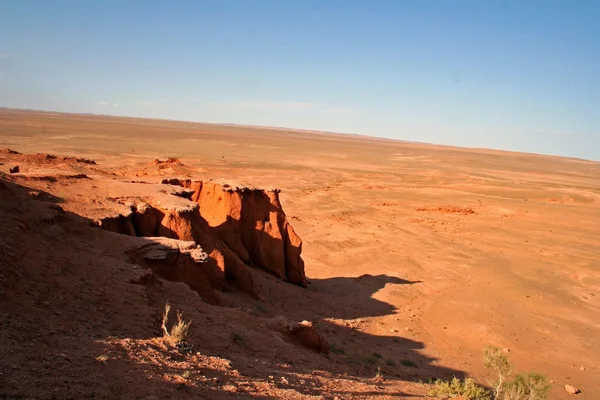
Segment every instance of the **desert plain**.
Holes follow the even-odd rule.
[[[0,149],[0,179],[0,398],[293,398],[425,398],[429,379],[470,376],[485,385],[493,377],[481,361],[485,345],[499,346],[508,355],[516,372],[539,371],[551,381],[550,399],[600,399],[600,163],[586,160],[481,149],[469,149],[355,136],[281,129],[2,109],[0,113]],[[209,302],[183,282],[152,275],[132,254],[155,240],[101,229],[93,223],[119,212],[133,198],[168,195],[172,185],[160,183],[172,178],[216,182],[227,188],[277,188],[286,220],[301,240],[306,284],[300,285],[253,265],[247,267],[253,282],[253,293],[244,292],[239,285],[222,284]],[[193,323],[188,353],[161,342],[161,309],[167,301]],[[269,328],[278,317],[291,321],[310,321],[329,349],[320,352],[288,339],[280,332]],[[566,394],[565,383],[579,388],[580,395]]]

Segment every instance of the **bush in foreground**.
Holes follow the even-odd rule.
[[[469,378],[461,379],[454,377],[451,381],[436,380],[433,385],[435,386],[428,392],[429,396],[444,398],[456,398],[461,397],[470,400],[491,400],[491,395],[489,391],[476,383],[473,379]]]
[[[451,381],[436,380],[428,395],[446,399],[451,398],[462,398],[468,400],[543,400],[547,399],[550,386],[545,375],[533,372],[525,374],[517,374],[513,379],[509,380],[512,368],[508,358],[499,347],[487,346],[484,351],[484,365],[495,372],[498,377],[491,385],[493,389],[489,390],[479,385],[472,378],[459,379],[455,377]]]

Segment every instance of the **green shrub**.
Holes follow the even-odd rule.
[[[498,374],[498,380],[492,383],[494,387],[494,398],[498,398],[506,379],[510,375],[512,368],[508,359],[508,358],[500,348],[493,346],[486,346],[484,350],[484,365],[494,371]]]
[[[433,385],[434,387],[428,392],[428,396],[440,397],[445,399],[462,397],[467,400],[491,400],[491,395],[488,390],[477,384],[472,378],[466,378],[463,380],[455,377],[451,381],[436,380]]]
[[[503,385],[500,398],[503,400],[543,400],[547,398],[550,389],[550,385],[544,375],[533,372],[526,374],[517,374],[513,380],[507,382]]]

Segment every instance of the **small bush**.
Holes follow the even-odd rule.
[[[503,385],[502,392],[500,398],[504,400],[542,400],[546,399],[550,388],[547,378],[543,375],[538,373],[533,372],[526,374],[519,374],[512,380]]]
[[[384,380],[384,378],[380,368],[380,366],[378,366],[375,377],[375,380],[380,382]]]
[[[108,360],[108,355],[106,354],[102,354],[94,358],[99,362],[106,364]]]
[[[412,367],[414,368],[418,366],[412,361],[410,360],[401,360],[401,364],[404,366],[408,367]]]
[[[502,349],[494,346],[486,346],[484,350],[484,365],[497,373],[498,377],[497,381],[493,382],[494,390],[494,397],[498,398],[501,392],[507,378],[510,374],[512,369],[508,357],[504,354]]]
[[[455,377],[449,381],[437,380],[433,383],[434,387],[428,392],[428,396],[440,397],[445,399],[461,397],[467,400],[491,400],[491,394],[483,387],[479,385],[471,378],[466,378],[462,380]]]
[[[191,322],[186,323],[183,319],[183,315],[178,309],[176,314],[177,316],[177,323],[171,327],[170,332],[168,329],[168,317],[171,307],[167,301],[163,315],[162,320],[162,326],[163,332],[165,337],[169,337],[178,343],[185,343],[191,336],[190,328]]]

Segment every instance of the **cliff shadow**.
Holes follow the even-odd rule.
[[[357,277],[334,277],[322,279],[308,279],[308,286],[302,287],[284,282],[276,274],[261,266],[258,261],[250,256],[254,283],[260,299],[253,304],[244,303],[260,315],[271,317],[282,315],[291,320],[310,320],[330,344],[332,362],[328,368],[331,372],[353,375],[365,380],[379,373],[389,379],[419,381],[465,375],[462,371],[441,365],[438,359],[424,354],[425,344],[415,338],[413,327],[401,322],[406,316],[400,306],[380,299],[376,294],[386,287],[392,287],[399,293],[423,282],[419,280],[408,280],[397,276],[365,274]],[[283,247],[282,239],[272,236],[260,228],[252,233],[260,238],[257,242],[265,245],[260,251]],[[218,233],[236,222],[229,220],[214,228]],[[317,395],[319,390],[311,390],[307,387],[300,390],[306,394]],[[259,218],[256,225],[261,226]],[[368,332],[382,332],[377,334]]]
[[[157,355],[143,347],[145,342],[160,336],[160,313],[165,299],[160,280],[152,281],[155,298],[148,296],[149,286],[138,280],[144,273],[128,260],[124,250],[130,245],[141,246],[155,244],[153,239],[130,237],[92,227],[90,219],[55,206],[59,198],[48,197],[51,201],[34,201],[26,194],[13,200],[3,196],[0,206],[9,216],[0,222],[1,231],[15,233],[2,236],[3,250],[0,261],[6,266],[1,277],[0,310],[2,367],[10,368],[12,376],[4,378],[2,394],[23,396],[39,393],[44,397],[48,387],[59,388],[55,393],[59,398],[109,397],[115,393],[128,397],[134,394],[186,395],[203,394],[216,399],[223,393],[217,385],[203,389],[182,386],[171,376],[186,374],[176,362],[187,359],[176,354],[177,350],[163,350],[169,363],[162,365],[148,363]],[[372,379],[379,371],[390,385],[397,379],[418,381],[430,377],[462,376],[462,372],[436,365],[437,360],[421,355],[424,343],[398,335],[376,335],[366,332],[348,320],[390,315],[396,310],[394,306],[373,298],[375,292],[388,285],[409,286],[418,283],[383,275],[354,278],[340,277],[313,281],[309,288],[288,284],[268,273],[254,268],[252,273],[268,307],[264,315],[253,313],[248,315],[254,322],[243,325],[249,330],[262,323],[262,317],[283,315],[292,320],[309,319],[330,344],[331,354],[326,356],[296,345],[277,345],[277,354],[263,353],[249,342],[242,350],[228,334],[238,321],[223,318],[222,325],[211,328],[217,341],[208,345],[204,336],[194,337],[190,342],[204,355],[230,358],[242,376],[262,381],[274,373],[287,379],[289,388],[301,393],[316,395],[322,394],[320,374],[359,382]],[[204,321],[203,316],[222,314],[221,308],[193,309],[201,300],[185,292],[183,286],[175,287],[181,294],[179,306],[198,324]],[[206,366],[203,372],[206,377],[226,381],[224,371]],[[344,387],[326,389],[342,397],[365,395]],[[231,292],[243,304],[252,307],[257,300]],[[10,190],[34,190],[10,182]],[[116,342],[128,352],[121,353],[108,343]],[[241,397],[268,398],[262,395],[240,393]],[[195,368],[190,376],[198,376]],[[273,340],[272,335],[261,340]]]

